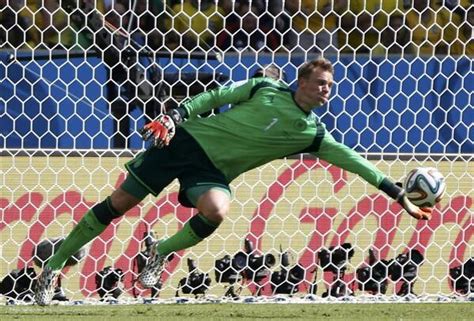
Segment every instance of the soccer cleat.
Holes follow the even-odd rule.
[[[50,304],[55,293],[55,289],[57,281],[60,271],[54,271],[49,267],[45,267],[39,277],[36,285],[34,297],[37,304],[41,306],[45,306]]]
[[[139,275],[138,279],[141,285],[145,288],[151,288],[155,286],[160,280],[161,275],[165,267],[166,257],[161,255],[157,251],[157,246],[159,241],[153,243],[151,247],[150,255],[145,266]]]

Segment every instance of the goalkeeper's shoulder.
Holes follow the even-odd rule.
[[[276,79],[269,77],[264,76],[262,77],[251,78],[249,79],[237,81],[226,87],[231,88],[235,88],[244,87],[246,86],[251,88],[257,86],[279,87],[280,88],[288,88],[288,85],[282,81],[278,79]]]

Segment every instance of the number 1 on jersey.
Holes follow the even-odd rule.
[[[277,123],[279,119],[277,118],[273,118],[269,125],[263,130],[266,131],[267,131]]]

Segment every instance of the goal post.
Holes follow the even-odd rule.
[[[456,27],[458,38],[464,35],[466,23],[472,25],[472,5],[427,9],[444,23],[448,39],[432,39],[433,54],[410,37],[407,42],[398,41],[398,51],[382,37],[409,28],[408,36],[418,34],[417,24],[366,31],[371,36],[378,32],[378,43],[365,53],[362,45],[338,36],[362,29],[347,27],[347,13],[352,9],[361,20],[389,9],[370,7],[359,12],[356,1],[346,9],[331,7],[329,0],[325,8],[313,8],[328,34],[330,45],[322,53],[335,64],[335,86],[327,108],[314,111],[334,137],[355,149],[395,181],[400,181],[415,167],[436,167],[446,178],[447,191],[428,222],[414,220],[390,199],[360,178],[306,154],[277,160],[241,175],[231,185],[233,195],[229,215],[214,234],[193,248],[176,253],[166,268],[159,293],[160,300],[203,293],[212,298],[236,295],[275,299],[279,294],[324,301],[328,296],[365,301],[375,297],[382,301],[397,298],[463,300],[471,293],[466,267],[474,257],[472,97],[472,57],[468,41],[459,49],[459,39],[449,39],[450,30]],[[261,10],[248,13],[259,21],[275,20],[263,39],[270,41],[270,34],[280,36],[281,46],[270,50],[242,48],[240,43],[231,43],[227,49],[217,48],[219,33],[242,8],[235,0],[207,12],[216,3],[202,1],[195,16],[207,23],[208,29],[191,31],[182,21],[185,10],[178,2],[165,1],[165,20],[149,0],[106,9],[102,1],[92,1],[89,10],[110,20],[81,20],[69,6],[76,1],[60,1],[64,6],[28,7],[9,0],[0,12],[0,39],[4,40],[0,55],[0,276],[3,281],[11,271],[33,266],[38,274],[41,268],[35,263],[42,240],[64,238],[89,208],[109,195],[126,178],[125,163],[146,147],[136,132],[146,121],[188,97],[208,89],[248,79],[259,68],[272,62],[286,72],[286,83],[294,90],[299,65],[318,54],[303,46],[312,32],[298,31],[297,21],[308,14],[305,0],[277,11],[265,1],[253,1]],[[110,226],[87,246],[85,257],[62,272],[61,286],[67,299],[97,301],[101,299],[97,277],[107,266],[123,271],[120,300],[150,299],[156,292],[142,289],[135,282],[151,231],[157,239],[172,236],[196,211],[180,205],[177,199],[178,183],[174,182],[156,198],[150,196]],[[394,10],[412,24],[414,12],[402,6]],[[193,39],[183,40],[192,34],[203,37],[214,34],[216,41]],[[158,16],[166,21],[156,30],[150,27]],[[18,24],[9,25],[7,14],[17,18]],[[34,14],[37,27],[25,25]],[[441,55],[445,43],[452,44],[451,50]],[[363,52],[356,54],[346,51],[353,46]],[[0,299],[21,298],[16,292]],[[123,69],[115,75],[110,68],[119,66]],[[292,45],[288,38],[294,37],[301,42]],[[45,23],[49,11],[53,24]],[[89,42],[89,48],[79,44],[79,40]],[[113,23],[133,20],[129,25]],[[16,32],[26,31],[20,40]],[[140,37],[141,33],[159,38]],[[227,106],[213,112],[225,112]]]

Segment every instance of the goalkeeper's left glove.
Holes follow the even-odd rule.
[[[414,204],[409,200],[404,191],[403,190],[403,195],[400,196],[397,200],[400,205],[413,217],[419,220],[430,220],[432,215],[433,208],[425,207],[419,207]]]
[[[382,190],[395,200],[413,217],[419,220],[427,220],[431,219],[433,209],[428,207],[419,207],[412,203],[408,198],[405,191],[402,187],[402,183],[392,183],[389,179],[385,178],[381,183],[379,187]]]
[[[169,145],[170,141],[174,137],[176,130],[176,125],[179,125],[183,120],[181,114],[178,110],[174,109],[164,114],[159,116],[153,121],[145,125],[140,131],[143,140],[147,141],[151,138],[153,138],[153,145],[159,148]]]

